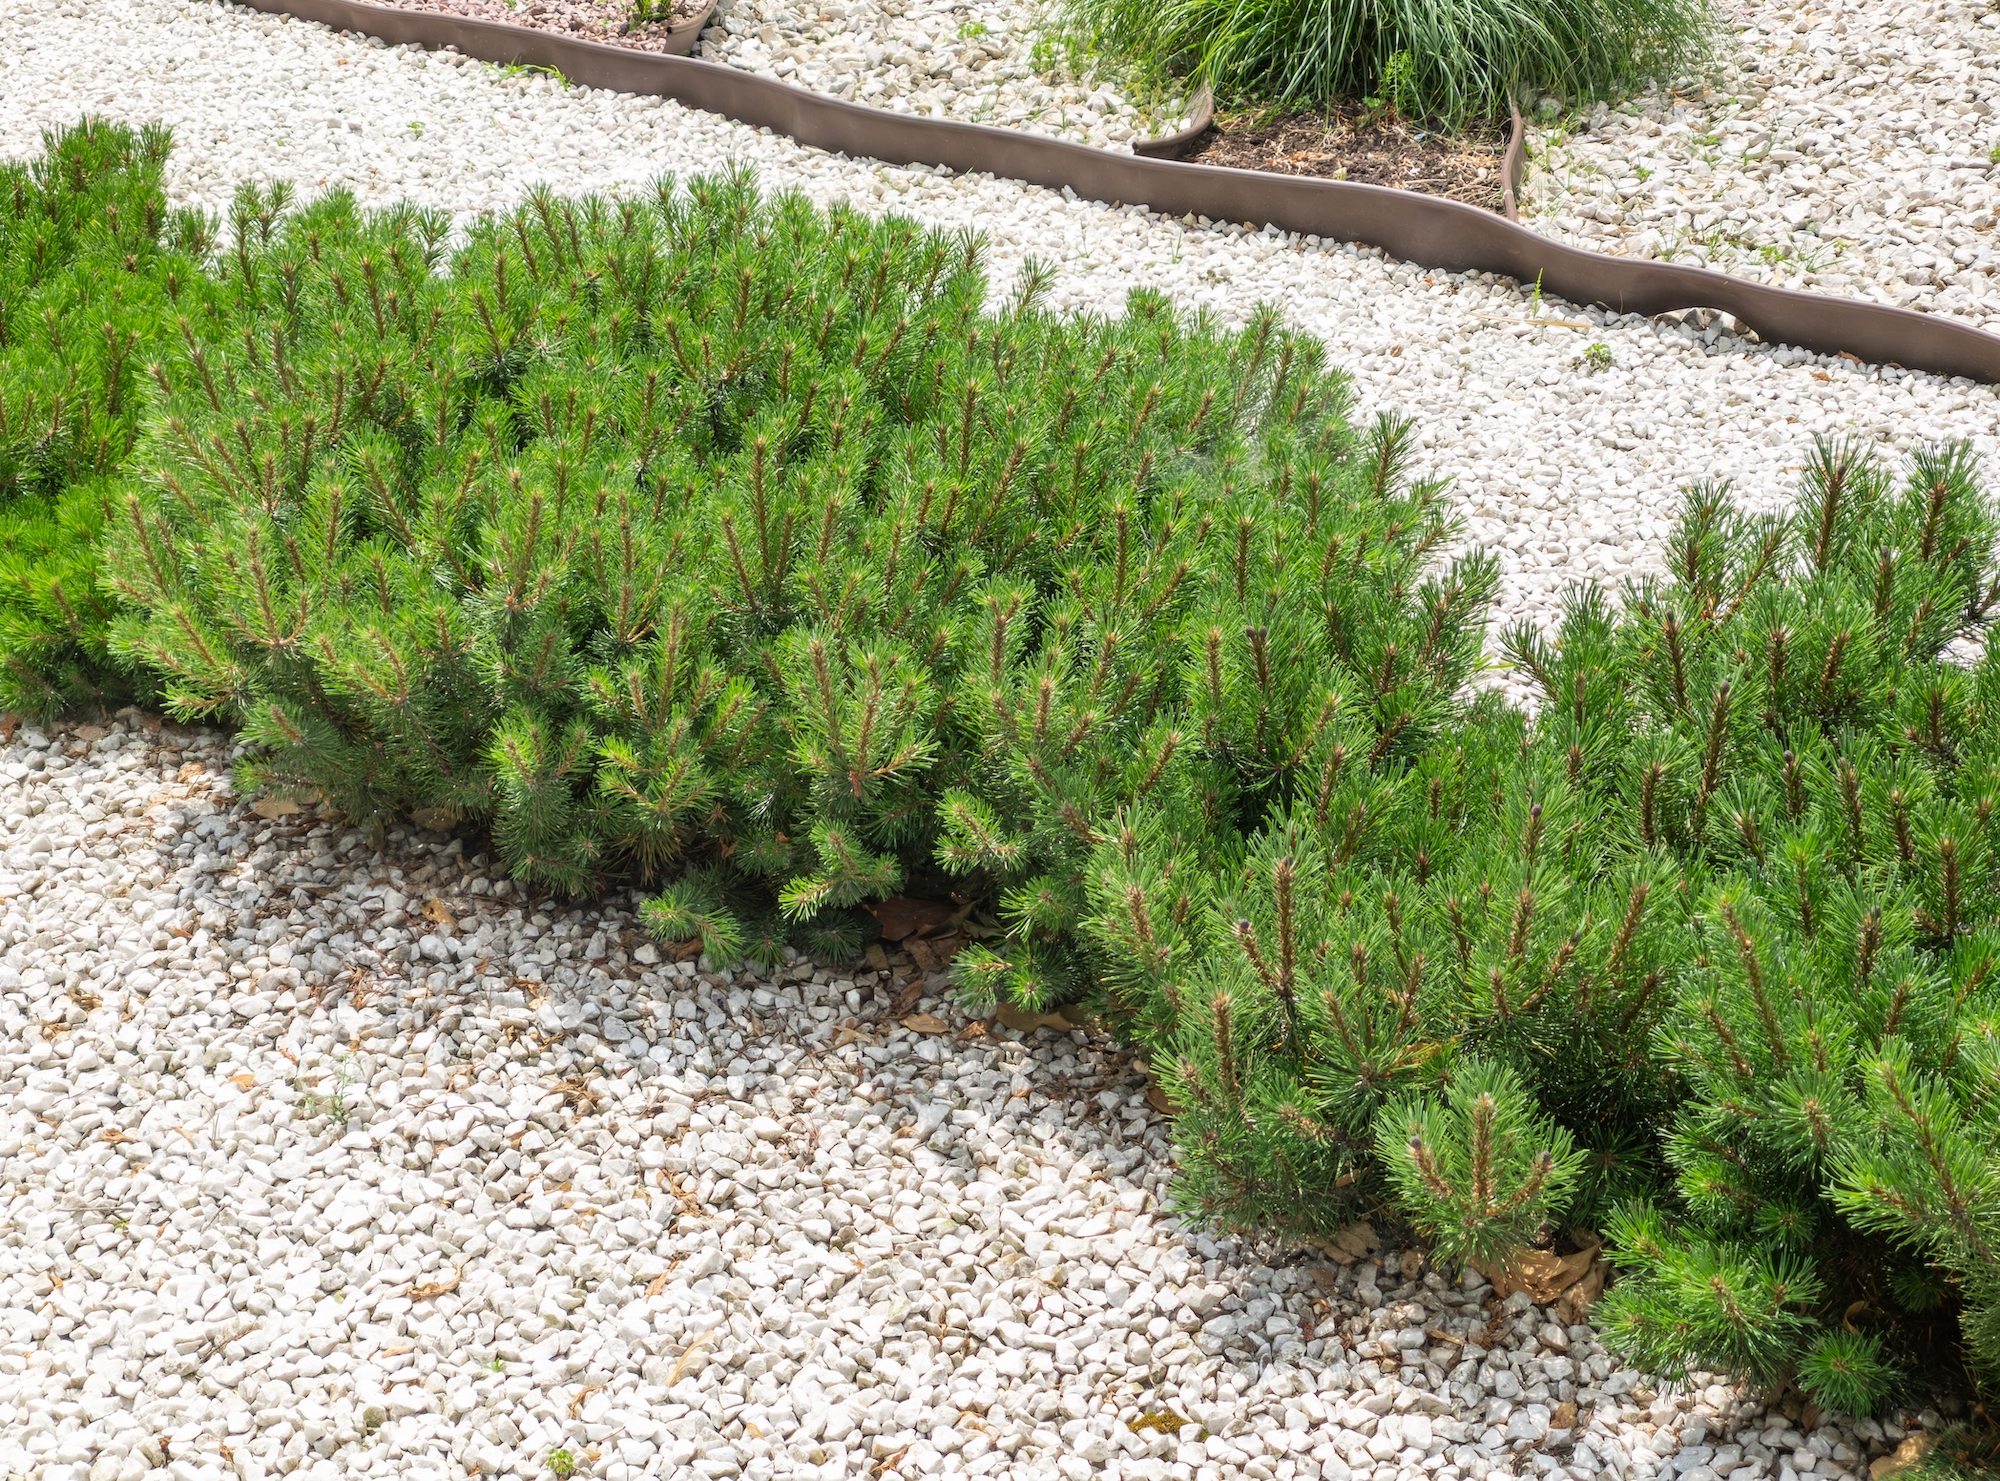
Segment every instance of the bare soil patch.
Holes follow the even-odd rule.
[[[1504,135],[1498,127],[1451,135],[1396,119],[1359,113],[1266,111],[1257,113],[1216,116],[1216,126],[1184,157],[1191,162],[1372,184],[1442,196],[1497,212],[1502,206]]]

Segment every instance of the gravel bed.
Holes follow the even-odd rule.
[[[700,6],[692,0],[647,1],[645,18],[638,17],[633,0],[492,0],[378,0],[399,9],[459,16],[553,32],[567,37],[657,53],[668,52],[669,33],[678,26],[692,21]]]
[[[1597,250],[1708,265],[1732,274],[1942,313],[2000,331],[2000,246],[1994,235],[2000,144],[2000,15],[1982,1],[1834,0],[1829,4],[1727,5],[1718,77],[1687,95],[1655,94],[1529,135],[1533,165],[1526,217],[1539,230]]]
[[[943,1035],[897,1028],[898,961],[868,980],[796,965],[773,981],[715,977],[639,941],[626,903],[575,912],[515,899],[463,841],[401,835],[379,856],[333,819],[259,817],[228,794],[226,740],[116,725],[107,733],[17,731],[0,752],[0,1337],[0,1469],[45,1478],[545,1475],[558,1447],[592,1475],[981,1475],[1443,1481],[1500,1474],[1750,1481],[1859,1475],[1901,1432],[1769,1412],[1722,1384],[1662,1390],[1608,1362],[1589,1333],[1439,1281],[1391,1251],[1350,1269],[1191,1236],[1159,1209],[1166,1141],[1117,1047],[1085,1036],[971,1034],[929,982],[905,1009],[947,1018]],[[277,179],[469,212],[509,204],[540,179],[567,190],[637,188],[655,174],[754,161],[768,184],[990,233],[997,293],[1031,253],[1056,263],[1061,307],[1110,312],[1141,282],[1232,320],[1273,299],[1355,371],[1360,405],[1416,414],[1429,471],[1455,476],[1470,535],[1502,551],[1507,613],[1542,614],[1566,580],[1655,564],[1675,485],[1734,474],[1766,505],[1786,499],[1813,431],[1851,429],[1893,448],[1949,434],[1995,449],[1992,390],[1748,345],[1720,332],[1538,305],[1514,283],[1425,272],[1347,247],[1108,208],[1008,182],[887,168],[819,153],[671,105],[581,90],[212,5],[160,0],[0,0],[0,153],[31,153],[40,129],[92,111],[175,126],[174,196],[217,209],[240,179]]]
[[[335,816],[265,817],[231,793],[228,739],[127,714],[108,726],[14,731],[0,755],[0,1473],[57,1481],[551,1475],[560,1451],[591,1476],[1135,1478],[1139,1481],[1456,1481],[1497,1476],[1751,1481],[1855,1478],[1928,1415],[1855,1425],[1778,1409],[1704,1379],[1673,1391],[1617,1366],[1585,1325],[1425,1270],[1416,1251],[1380,1250],[1346,1267],[1185,1232],[1158,1204],[1172,1160],[1130,1059],[1108,1038],[970,1024],[901,952],[849,976],[799,961],[770,978],[714,974],[643,939],[625,902],[581,910],[519,895],[469,839],[393,830],[381,854]]]
[[[1183,129],[1187,121],[1179,104],[1161,107],[1131,103],[1106,76],[1077,77],[1067,48],[1045,38],[1040,15],[1018,3],[960,0],[721,0],[698,44],[697,55],[798,86],[892,111],[1012,127],[1130,153],[1131,141]],[[636,22],[629,0],[381,0],[398,8],[473,16],[648,51],[665,50],[666,21]],[[698,8],[695,0],[674,0],[674,21]]]
[[[1056,266],[1053,303],[1071,311],[1117,312],[1131,286],[1150,285],[1235,323],[1261,301],[1279,302],[1292,322],[1325,338],[1337,362],[1354,374],[1360,411],[1394,408],[1417,418],[1425,472],[1446,476],[1467,519],[1466,540],[1496,549],[1504,571],[1499,616],[1547,618],[1570,580],[1656,570],[1680,486],[1705,477],[1735,478],[1748,504],[1776,508],[1790,499],[1814,433],[1856,432],[1894,454],[1927,439],[1964,436],[1989,457],[2000,445],[2000,401],[1993,388],[1744,343],[1721,329],[1573,309],[1533,297],[1513,281],[1427,271],[1348,245],[1172,220],[1130,205],[1115,209],[1010,181],[891,168],[823,153],[663,101],[560,86],[440,54],[377,46],[296,22],[193,0],[0,0],[0,152],[24,156],[38,147],[40,130],[91,111],[171,123],[178,139],[168,182],[176,199],[220,210],[239,181],[289,179],[309,193],[344,185],[377,206],[405,198],[464,214],[514,203],[537,180],[568,190],[638,190],[663,170],[691,174],[737,161],[755,165],[767,185],[988,234],[995,292],[1005,292],[1027,256]],[[1585,357],[1592,343],[1608,348],[1610,367],[1598,371]]]
[[[996,0],[720,0],[713,23],[702,33],[700,55],[811,89],[896,111],[1011,127],[1129,152],[1132,139],[1173,133],[1187,124],[1181,106],[1127,97],[1108,76],[1079,76],[1067,49],[1046,37],[1044,18],[1034,4]]]

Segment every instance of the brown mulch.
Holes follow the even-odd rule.
[[[675,0],[669,18],[633,25],[633,6],[629,0],[497,0],[377,0],[393,8],[505,23],[648,52],[664,52],[668,30],[687,21],[700,11],[707,0]]]
[[[1216,126],[1184,157],[1191,162],[1380,185],[1442,196],[1498,212],[1502,205],[1501,169],[1506,140],[1500,129],[1446,135],[1399,120],[1362,114],[1272,112],[1216,116]]]

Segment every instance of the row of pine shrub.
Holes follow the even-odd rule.
[[[2000,1362],[2000,1063],[1993,807],[2000,784],[2000,666],[1976,646],[1996,597],[1995,518],[1964,448],[1926,450],[1895,476],[1856,445],[1821,444],[1790,516],[1745,516],[1720,486],[1691,489],[1662,576],[1616,595],[1577,590],[1555,632],[1507,629],[1496,648],[1537,697],[1529,712],[1481,685],[1495,563],[1461,556],[1444,488],[1413,476],[1408,424],[1353,425],[1346,379],[1271,312],[1234,331],[1139,292],[1116,319],[1050,313],[1041,271],[993,301],[975,240],[760,193],[742,174],[663,183],[645,200],[534,198],[455,236],[442,216],[245,189],[225,227],[162,204],[164,136],[87,123],[0,181],[0,659],[7,705],[41,714],[138,696],[251,741],[246,784],[325,800],[363,828],[422,815],[483,829],[516,879],[571,896],[630,881],[653,892],[652,925],[722,961],[855,953],[882,896],[957,894],[992,930],[955,968],[971,1006],[1090,1004],[1145,1053],[1176,1105],[1184,1204],[1230,1227],[1312,1235],[1389,1204],[1433,1240],[1440,1260],[1500,1261],[1573,1224],[1604,1230],[1621,1272],[1601,1311],[1612,1341],[1659,1373],[1721,1369],[1859,1414],[1956,1365]]]

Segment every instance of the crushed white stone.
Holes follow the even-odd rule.
[[[991,176],[955,176],[830,155],[669,103],[512,75],[448,54],[385,47],[294,21],[195,0],[0,0],[0,154],[30,155],[43,130],[90,112],[171,123],[177,136],[168,185],[176,200],[221,210],[239,181],[291,180],[307,193],[346,186],[368,205],[409,199],[459,214],[508,206],[541,180],[567,191],[639,191],[663,171],[688,175],[737,163],[754,165],[767,186],[987,234],[996,295],[1007,293],[1024,259],[1040,258],[1058,269],[1051,302],[1070,311],[1117,312],[1132,287],[1154,287],[1232,323],[1272,301],[1354,375],[1359,411],[1396,410],[1416,418],[1425,472],[1451,479],[1467,542],[1495,550],[1504,572],[1498,617],[1551,621],[1566,585],[1656,570],[1682,486],[1699,479],[1733,479],[1747,507],[1788,505],[1815,434],[1861,436],[1892,458],[1927,439],[1964,438],[1989,459],[2000,442],[2000,398],[1992,387],[1745,342],[1717,322],[1658,321],[1571,308],[1506,279],[1431,271],[1344,244],[1097,203]]]
[[[1904,1429],[1771,1413],[1721,1383],[1666,1390],[1612,1364],[1592,1337],[1389,1260],[1348,1271],[1204,1238],[1160,1209],[1168,1144],[1115,1045],[1085,1036],[917,1036],[884,1014],[913,967],[844,976],[798,963],[771,980],[704,973],[639,940],[628,901],[582,911],[519,898],[463,840],[396,835],[382,856],[333,819],[259,819],[228,793],[226,739],[145,731],[126,719],[105,734],[16,732],[0,765],[0,1470],[43,1478],[545,1475],[558,1448],[592,1476],[966,1475],[1361,1481],[1513,1475],[1749,1481],[1858,1476]],[[1026,186],[848,161],[657,101],[575,89],[218,6],[174,0],[0,0],[0,154],[23,155],[85,111],[175,126],[174,197],[218,210],[243,179],[475,212],[509,204],[538,180],[569,190],[638,190],[654,175],[754,162],[767,184],[989,233],[998,293],[1031,254],[1054,263],[1061,307],[1112,313],[1133,285],[1157,286],[1233,322],[1268,299],[1354,371],[1360,406],[1417,416],[1425,457],[1507,572],[1502,614],[1544,617],[1566,581],[1651,568],[1681,482],[1735,476],[1759,508],[1788,500],[1812,433],[1853,432],[1893,451],[1949,435],[1995,450],[1992,389],[1747,344],[1722,330],[1538,306],[1511,282],[1429,272],[1348,247],[1098,205]],[[930,981],[913,1006],[961,1022]],[[1164,1411],[1190,1422],[1175,1433],[1131,1426]]]
[[[1164,104],[1097,67],[1077,64],[1057,37],[1043,8],[1015,0],[722,0],[700,41],[700,55],[799,86],[890,110],[1046,133],[1129,153],[1132,141],[1174,132],[1188,123],[1179,103]]]
[[[335,817],[261,818],[228,785],[231,741],[126,715],[107,726],[13,732],[0,761],[0,1473],[54,1481],[551,1475],[556,1451],[589,1476],[1106,1478],[1110,1481],[1455,1481],[1503,1476],[1612,1481],[1843,1481],[1936,1414],[1860,1424],[1780,1410],[1706,1378],[1672,1389],[1620,1368],[1586,1327],[1425,1269],[1417,1252],[1384,1251],[1347,1269],[1190,1233],[1160,1207],[1173,1158],[1128,1055],[1104,1036],[979,1029],[901,952],[851,974],[799,961],[766,978],[709,972],[643,939],[623,899],[585,910],[521,895],[467,839],[395,829],[382,853]],[[948,1019],[944,1034],[903,1027],[913,1009]]]
[[[2000,198],[2000,12],[1965,0],[1833,0],[1827,4],[1725,5],[1719,72],[1710,84],[1643,98],[1530,130],[1529,220],[1537,229],[1597,250],[1710,266],[1737,275],[1950,315],[2000,330],[2000,289],[1994,225]]]

